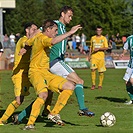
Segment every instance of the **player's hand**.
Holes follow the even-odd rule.
[[[90,61],[91,57],[89,55],[88,58],[87,58],[90,63]]]
[[[72,35],[73,34],[74,34],[77,30],[82,29],[81,25],[75,25],[77,26],[73,26],[70,31]]]
[[[16,98],[17,103],[20,105],[21,104],[20,97],[18,95]]]
[[[29,38],[29,39],[32,38],[37,34],[41,32],[41,30],[39,29],[37,30],[32,33],[30,33]]]
[[[27,50],[23,48],[21,49],[20,50],[19,55],[24,55],[25,54]]]

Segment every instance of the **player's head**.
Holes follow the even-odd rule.
[[[97,26],[96,28],[96,32],[99,37],[102,33],[102,27],[101,26]]]
[[[42,32],[48,36],[48,37],[53,38],[57,35],[58,31],[57,23],[52,20],[51,20],[47,19],[49,20],[45,20],[42,25]]]
[[[37,25],[35,23],[31,22],[27,22],[24,26],[24,31],[26,35],[30,35],[31,34],[37,30]]]
[[[59,17],[61,18],[59,18],[62,23],[65,24],[69,24],[72,19],[73,15],[74,12],[72,8],[68,6],[63,6],[65,7],[62,7],[60,12],[60,16]]]

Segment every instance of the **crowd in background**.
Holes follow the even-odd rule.
[[[3,53],[0,58],[1,63],[0,68],[1,69],[5,68],[3,69],[9,69],[13,67],[14,57],[14,55],[16,44],[20,37],[20,33],[16,33],[15,36],[12,32],[10,35],[6,34],[3,35],[1,39],[1,41],[3,45],[2,44],[3,48]]]
[[[15,36],[12,32],[9,36],[8,34],[3,35],[2,39],[3,43],[3,45],[4,49],[9,48],[14,52],[15,48],[15,46],[20,37],[20,33],[16,33]]]
[[[16,34],[11,33],[10,35],[6,34],[4,34],[2,38],[4,53],[2,55],[1,60],[5,60],[5,69],[9,69],[9,64],[12,64],[13,65],[14,58],[14,54],[15,48],[17,42],[21,36],[20,33],[16,33]],[[67,49],[71,50],[71,55],[73,51],[74,50],[75,50],[79,52],[79,54],[87,55],[89,52],[89,48],[90,42],[87,36],[83,33],[82,32],[80,36],[80,34],[75,34],[69,37],[68,38],[67,45]],[[107,53],[112,53],[113,48],[114,49],[117,49],[117,45],[120,44],[122,49],[122,47],[123,45],[126,40],[127,36],[126,35],[122,36],[121,37],[119,33],[115,34],[117,35],[113,35],[109,36],[107,33],[105,36],[106,37],[108,41],[109,49],[108,48]],[[67,52],[66,55],[68,54]]]
[[[83,32],[81,35],[77,34],[75,34],[69,37],[68,40],[68,49],[72,50],[76,50],[76,49],[82,54],[87,54],[89,52],[89,48],[90,42],[87,37],[87,34],[86,36]],[[15,46],[17,42],[21,36],[20,37],[20,33],[16,33],[15,36],[12,32],[10,35],[5,34],[2,38],[3,44],[4,49],[9,48],[14,52],[15,48]],[[119,44],[123,45],[126,40],[127,36],[126,35],[122,36],[121,37],[119,33],[115,34],[117,35],[113,35],[109,36],[107,33],[105,36],[106,37],[108,41],[109,49],[110,49],[109,51],[110,53],[112,49],[117,49],[117,44]]]
[[[85,54],[86,55],[89,51],[89,49],[90,41],[87,40],[87,36],[83,33],[82,32],[81,36],[78,34],[72,36],[68,38],[68,49],[73,50],[78,49],[78,50],[81,54]],[[127,35],[120,36],[120,34],[118,33],[115,35],[111,35],[110,37],[107,33],[105,36],[106,37],[108,42],[109,48],[107,51],[107,52],[111,53],[113,49],[117,49],[119,48],[117,47],[122,48],[124,43],[125,43],[127,36]]]

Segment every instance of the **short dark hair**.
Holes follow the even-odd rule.
[[[24,32],[26,28],[27,30],[27,28],[32,26],[33,24],[36,25],[35,23],[31,22],[27,22],[26,24],[25,22],[24,28]]]
[[[45,32],[48,27],[52,29],[54,25],[57,25],[57,23],[52,20],[48,19],[44,21],[42,25],[42,32]]]
[[[26,31],[25,31],[29,26],[29,28],[33,25],[34,25],[38,26],[33,22],[28,22],[24,24],[24,34],[26,34]]]
[[[74,14],[74,10],[69,6],[63,6],[61,9],[60,14],[59,18],[60,17],[62,12],[67,13],[68,10],[69,12],[69,10],[73,12]]]
[[[102,26],[98,25],[97,27],[96,25],[96,30],[98,28],[103,29]]]

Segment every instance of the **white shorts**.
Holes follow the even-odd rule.
[[[52,72],[54,74],[61,76],[65,78],[71,73],[75,71],[69,66],[69,65],[64,62],[64,61],[61,60],[57,62],[50,68],[50,72]]]
[[[126,72],[123,78],[125,81],[129,81],[130,78],[133,78],[133,69],[132,69],[128,67],[127,66]]]

